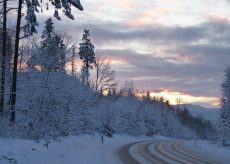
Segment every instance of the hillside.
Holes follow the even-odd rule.
[[[186,104],[185,106],[194,117],[202,117],[202,118],[210,121],[215,125],[217,124],[218,120],[219,109],[217,108],[206,108],[201,106],[189,104]]]

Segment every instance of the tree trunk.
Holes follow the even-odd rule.
[[[0,113],[3,113],[4,109],[4,98],[5,82],[5,70],[6,58],[6,54],[7,50],[6,52],[7,46],[6,47],[7,37],[7,29],[6,25],[7,17],[6,18],[7,10],[7,0],[4,0],[3,3],[3,27],[2,31],[3,29],[2,36],[3,34],[2,39],[2,53],[1,70],[1,79],[0,96]]]
[[[73,77],[75,73],[75,47],[73,47],[72,58],[72,65],[71,63],[72,67],[72,70],[71,73]]]
[[[89,86],[89,61],[86,61],[86,75],[87,73],[86,78],[87,82],[86,80],[86,85]]]
[[[18,5],[17,22],[16,29],[15,46],[14,58],[13,65],[13,72],[11,94],[10,113],[10,120],[11,122],[15,122],[15,113],[16,97],[17,75],[18,60],[19,52],[18,54],[19,48],[20,32],[21,18],[22,10],[22,6],[23,0],[19,0]]]
[[[98,85],[99,79],[99,63],[97,63],[96,66],[96,79],[95,90],[98,91],[99,83]]]

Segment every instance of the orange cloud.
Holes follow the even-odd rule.
[[[125,65],[129,63],[125,62],[127,61],[114,59],[110,61],[110,63],[112,66],[116,66],[117,64],[117,66],[121,65]]]
[[[229,18],[226,16],[222,16],[214,14],[209,14],[208,17],[209,20],[217,22],[221,22],[225,23],[229,21]]]
[[[183,104],[191,104],[196,103],[202,104],[206,106],[213,107],[218,107],[219,105],[219,98],[217,97],[200,96],[196,96],[185,93],[180,92],[176,91],[172,91],[164,88],[157,91],[153,92],[152,91],[150,95],[153,97],[154,96],[160,97],[164,97],[165,99],[170,101],[170,104],[174,105],[177,104],[177,99],[179,98],[181,99]]]
[[[133,1],[127,0],[123,0],[122,3],[119,1],[110,1],[106,3],[110,3],[110,5],[114,6],[112,7],[116,7],[123,8],[132,9],[138,6],[138,3]]]
[[[158,8],[154,7],[154,8],[147,9],[141,14],[137,14],[139,15],[135,16],[127,22],[128,27],[140,27],[152,24],[154,23],[154,21],[156,18],[169,13],[170,11],[168,9]]]

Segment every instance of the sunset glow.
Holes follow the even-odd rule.
[[[184,103],[192,103],[207,106],[215,107],[219,104],[220,92],[220,85],[225,68],[229,66],[230,56],[229,40],[230,36],[230,14],[229,9],[230,5],[230,1],[226,0],[217,1],[215,0],[184,0],[183,3],[179,0],[149,0],[142,3],[131,0],[119,0],[115,1],[97,0],[81,1],[84,8],[84,12],[73,10],[75,20],[73,21],[62,16],[62,21],[58,21],[54,18],[54,22],[59,31],[68,31],[78,47],[81,41],[83,29],[89,29],[91,33],[91,39],[95,47],[96,55],[105,56],[111,61],[112,68],[115,70],[116,80],[119,81],[118,90],[126,80],[132,80],[137,90],[149,90],[153,91],[159,88],[170,88],[158,93],[151,94],[163,96],[175,105],[175,99],[181,97]],[[49,11],[37,18],[40,23],[40,32],[42,29],[42,24],[48,17],[52,17],[53,13]],[[76,65],[76,72],[80,72],[81,62],[78,58]]]
[[[176,92],[164,90],[165,91],[157,92],[151,92],[150,96],[151,94],[152,98],[154,96],[159,97],[163,97],[166,99],[164,100],[169,100],[170,104],[176,105],[177,103],[178,105],[177,99],[179,98],[183,101],[180,103],[187,104],[203,104],[201,105],[208,104],[205,106],[209,107],[218,107],[219,105],[219,98],[212,97],[198,96],[198,97],[191,95],[185,94],[187,93]]]

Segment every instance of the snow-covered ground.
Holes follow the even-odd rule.
[[[44,146],[45,142],[41,141],[38,143],[31,140],[11,139],[0,138],[0,164],[6,164],[13,163],[17,161],[17,164],[52,164],[50,163],[59,164],[67,164],[71,163],[88,164],[117,164],[121,163],[116,154],[117,149],[123,145],[135,141],[146,140],[151,138],[143,137],[117,136],[110,138],[104,137],[104,144],[102,144],[100,135],[89,136],[91,135],[86,135],[82,136],[73,136],[62,138],[58,141],[53,141],[50,143],[48,148]]]
[[[61,138],[57,141],[53,141],[50,143],[48,148],[44,145],[45,141],[36,142],[31,140],[12,139],[2,138],[0,140],[0,164],[7,164],[11,163],[16,164],[51,164],[49,163],[62,164],[74,163],[85,164],[117,164],[122,163],[118,157],[116,152],[121,146],[129,143],[138,141],[157,140],[168,140],[171,138],[166,138],[159,136],[155,136],[151,138],[145,137],[140,137],[120,136],[118,135],[111,138],[104,137],[104,144],[102,144],[100,135],[89,136],[91,135],[85,135],[83,136],[72,136],[64,138]],[[207,155],[208,154],[218,157],[218,161],[230,161],[230,149],[221,147],[217,145],[211,144],[207,141],[197,141],[197,143],[194,147],[194,141],[187,141],[186,144],[197,151],[198,149],[202,153]]]

